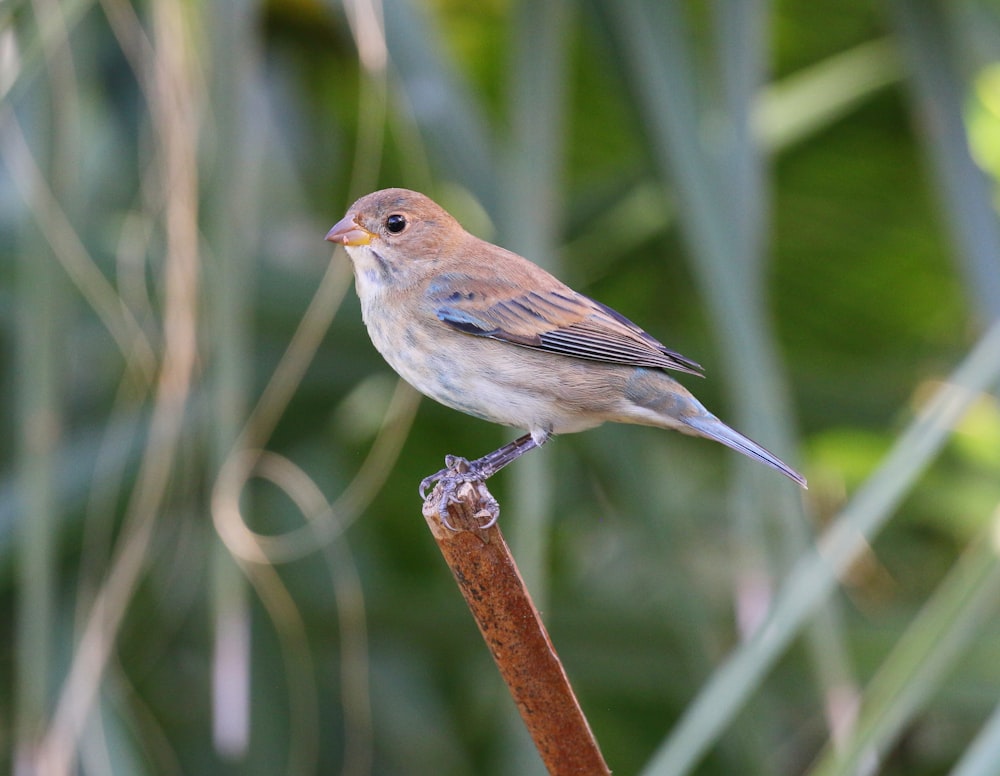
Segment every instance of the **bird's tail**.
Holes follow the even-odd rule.
[[[755,460],[759,461],[780,472],[797,483],[803,488],[807,488],[807,483],[804,477],[767,450],[750,439],[731,428],[710,413],[706,413],[682,418],[682,422],[689,427],[692,433],[718,442]]]
[[[705,408],[689,391],[662,371],[642,369],[636,369],[631,373],[624,387],[624,397],[627,401],[626,411],[619,420],[658,426],[714,440],[735,450],[780,472],[803,487],[807,487],[805,478],[763,447],[726,425]]]

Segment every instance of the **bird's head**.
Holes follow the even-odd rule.
[[[409,259],[432,258],[449,242],[465,233],[454,218],[429,198],[417,192],[399,188],[391,188],[374,192],[359,199],[349,208],[347,213],[326,235],[326,240],[346,247],[353,254],[352,248],[368,247],[384,257],[398,260]]]

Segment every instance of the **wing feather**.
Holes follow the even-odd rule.
[[[671,369],[701,376],[701,365],[670,349],[616,311],[561,284],[552,290],[525,292],[514,284],[497,279],[486,280],[456,273],[448,273],[430,285],[426,292],[439,320],[459,331],[569,357],[641,367]]]

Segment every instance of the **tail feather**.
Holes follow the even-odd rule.
[[[747,437],[734,430],[712,415],[706,414],[683,418],[683,422],[697,435],[711,439],[764,464],[780,472],[800,485],[804,489],[808,488],[806,479],[800,474],[770,452]]]

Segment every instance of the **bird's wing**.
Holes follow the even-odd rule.
[[[439,320],[464,333],[501,340],[526,347],[577,358],[642,367],[671,369],[701,376],[701,366],[668,348],[616,311],[563,285],[544,291],[524,291],[522,287],[497,279],[487,279],[456,273],[449,273],[440,277],[427,288],[427,295]]]

